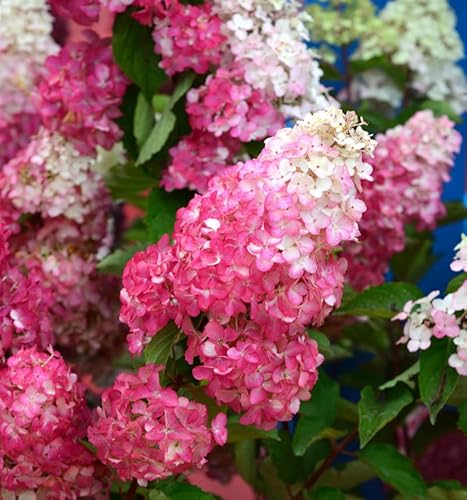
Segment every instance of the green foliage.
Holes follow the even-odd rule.
[[[155,185],[155,179],[149,175],[141,168],[130,163],[123,165],[116,165],[104,174],[104,180],[111,193],[113,199],[117,201],[126,201],[142,208],[146,208],[146,199],[140,195],[142,192]]]
[[[459,377],[455,370],[448,365],[448,359],[452,351],[452,345],[449,339],[432,339],[432,344],[429,349],[423,351],[420,357],[420,371],[418,379],[421,399],[429,409],[431,422],[434,424],[438,414],[444,406],[455,388]]]
[[[235,443],[244,440],[265,439],[280,440],[280,438],[277,429],[274,429],[270,431],[266,431],[258,428],[254,426],[240,424],[238,416],[231,416],[228,420],[228,443]]]
[[[421,477],[414,467],[410,459],[402,455],[391,445],[383,443],[370,443],[366,448],[358,453],[360,459],[369,465],[374,471],[377,476],[400,492],[403,496],[414,496],[419,495],[424,497],[426,493],[426,486]]]
[[[257,453],[255,440],[241,440],[234,444],[234,454],[235,462],[238,472],[247,483],[254,485],[256,480],[256,453]]]
[[[159,60],[154,51],[154,43],[152,37],[150,28],[143,25],[131,17],[131,9],[116,16],[113,28],[112,45],[113,55],[116,62],[129,79],[140,87],[147,99],[150,100],[152,97],[165,82],[167,78],[163,70],[158,67]]]
[[[458,290],[467,279],[467,273],[461,273],[452,279],[448,284],[446,290],[446,294],[452,293]]]
[[[179,208],[186,205],[191,194],[184,191],[177,191],[173,193],[167,193],[164,189],[156,188],[151,191],[147,201],[147,213],[145,220],[148,230],[148,236],[150,241],[158,241],[162,235],[172,233],[176,217],[176,213]]]
[[[170,134],[174,128],[176,120],[175,114],[169,110],[165,110],[157,121],[142,146],[135,165],[140,165],[146,162],[152,158],[152,156],[159,152],[164,146]]]
[[[336,417],[337,408],[337,404],[339,396],[339,385],[322,371],[320,374],[318,381],[313,390],[311,400],[302,403],[300,414],[301,412],[293,438],[293,450],[296,455],[303,456],[309,446],[319,438],[321,438],[320,433],[332,425]]]
[[[151,341],[145,348],[143,353],[145,362],[148,364],[150,363],[162,365],[166,365],[174,345],[180,340],[181,336],[179,328],[172,322],[169,323],[152,337]]]
[[[409,405],[413,399],[411,394],[407,387],[400,384],[379,393],[369,386],[364,388],[361,394],[361,399],[358,406],[359,410],[359,434],[361,448],[365,447],[368,443],[376,434],[380,430],[395,418],[400,413],[402,409]]]
[[[467,217],[467,208],[462,201],[452,201],[445,203],[446,210],[446,214],[438,223],[439,226],[441,226],[461,221],[465,220]]]
[[[336,311],[336,314],[358,316],[367,316],[371,318],[380,318],[391,319],[397,312],[401,311],[407,301],[420,298],[422,294],[418,288],[412,284],[395,282],[393,283],[386,283],[382,285],[368,288],[361,293],[357,295]]]
[[[291,484],[305,481],[313,471],[319,462],[328,455],[330,448],[329,442],[326,440],[317,441],[309,446],[304,454],[300,456],[296,455],[292,447],[292,438],[286,430],[279,431],[280,441],[274,440],[266,440],[265,444],[270,455],[273,463],[277,470],[279,478],[286,483]]]
[[[345,500],[345,496],[343,492],[337,488],[331,487],[321,487],[308,493],[307,498],[311,500]]]
[[[148,500],[215,500],[215,496],[206,492],[194,485],[184,482],[169,479],[167,480],[163,480],[156,482],[151,485],[151,490],[149,491]]]
[[[118,276],[120,277],[126,264],[133,256],[137,252],[146,248],[146,244],[139,242],[130,246],[121,248],[116,250],[102,259],[97,265],[98,270],[103,273]]]
[[[434,255],[433,250],[433,236],[429,231],[417,232],[413,226],[406,227],[406,244],[404,250],[394,255],[391,261],[391,269],[396,280],[417,283],[438,259],[438,256]]]
[[[150,102],[146,98],[143,92],[140,92],[137,99],[134,117],[134,124],[133,128],[136,141],[139,148],[146,141],[148,136],[150,133],[154,120],[154,112]]]

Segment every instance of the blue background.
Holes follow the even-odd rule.
[[[467,231],[467,221],[448,225],[435,231],[434,251],[440,258],[432,267],[425,277],[421,280],[420,285],[425,293],[435,289],[443,291],[450,280],[455,275],[448,269],[453,256],[453,248],[460,239],[460,234]],[[466,169],[467,161],[467,150],[466,146],[467,138],[467,115],[463,115],[464,122],[456,127],[462,135],[463,139],[462,150],[456,158],[455,166],[452,172],[452,179],[444,188],[443,197],[444,201],[461,200],[467,205]],[[467,0],[448,0],[457,17],[457,29],[461,36],[466,47],[467,45]],[[389,0],[373,0],[374,4],[381,9]],[[467,59],[465,57],[460,63],[467,74]],[[307,0],[306,4],[319,3],[319,0]]]

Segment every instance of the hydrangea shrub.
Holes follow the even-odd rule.
[[[448,0],[391,0],[379,12],[370,0],[324,0],[305,7],[297,0],[2,0],[0,45],[0,499],[211,499],[216,494],[198,487],[206,476],[224,483],[239,474],[258,498],[285,500],[363,498],[365,481],[379,477],[378,498],[461,498],[467,493],[463,461],[467,428],[467,236],[454,249],[450,270],[456,274],[445,291],[422,292],[417,285],[435,260],[433,230],[466,217],[467,211],[459,202],[444,203],[441,198],[463,140],[455,126],[467,107],[467,84],[459,63],[464,50]],[[61,23],[63,34],[54,38],[53,23]],[[111,20],[109,33],[98,22]]]

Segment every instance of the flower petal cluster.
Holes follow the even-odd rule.
[[[222,23],[219,17],[213,13],[211,4],[207,3],[198,6],[173,3],[161,19],[156,18],[153,33],[155,45],[155,51],[163,57],[159,65],[170,75],[190,69],[200,74],[207,73],[211,66],[219,64],[224,50],[223,45],[225,38],[221,32]]]
[[[128,81],[113,60],[110,39],[100,39],[95,33],[87,31],[88,40],[67,44],[57,55],[49,57],[46,61],[46,72],[38,87],[38,94],[35,100],[45,127],[53,132],[58,132],[73,143],[79,152],[85,154],[94,154],[98,145],[110,150],[123,134],[114,120],[121,116],[119,106],[127,87]]]
[[[406,123],[377,136],[378,144],[373,158],[367,159],[373,168],[373,175],[376,181],[371,184],[364,182],[363,197],[367,210],[360,224],[361,236],[361,243],[351,243],[345,246],[345,255],[349,263],[348,278],[350,284],[358,289],[382,283],[389,266],[389,262],[393,255],[403,249],[405,242],[404,224],[415,223],[418,229],[432,229],[438,219],[444,215],[445,209],[441,201],[442,184],[450,178],[449,174],[454,162],[454,154],[459,151],[462,136],[454,129],[454,125],[447,117],[435,118],[431,111],[422,111],[417,113]]]
[[[267,1],[267,0],[240,2],[228,0],[214,0],[214,9],[224,22],[223,31],[228,41],[228,48],[225,58],[228,62],[233,58],[235,64],[243,68],[246,82],[254,88],[265,92],[276,104],[286,118],[300,118],[308,112],[326,108],[330,105],[324,88],[320,83],[322,72],[315,58],[313,51],[307,47],[308,31],[305,25],[311,18],[302,10],[300,3],[294,0]]]
[[[71,19],[78,24],[88,26],[98,21],[100,10],[99,3],[94,0],[49,0],[52,7],[57,15],[61,16],[67,19]]]
[[[11,491],[36,490],[38,497],[61,498],[97,497],[107,489],[106,479],[93,455],[79,441],[85,437],[91,414],[85,403],[83,387],[57,352],[41,353],[33,348],[20,351],[8,359],[7,365],[0,369],[0,487]]]
[[[63,218],[46,220],[37,231],[28,231],[26,239],[20,238],[13,239],[12,244],[16,246],[16,257],[24,267],[42,277],[42,286],[53,292],[53,301],[50,306],[53,322],[53,329],[56,343],[69,359],[73,359],[80,362],[105,350],[110,354],[122,342],[122,329],[117,326],[118,306],[117,279],[97,273],[96,266],[99,252],[107,249],[98,249],[99,242],[87,239],[79,225]]]
[[[450,267],[452,271],[457,272],[464,271],[462,272],[467,272],[467,236],[462,233],[461,240],[457,246],[453,249],[457,251],[455,255],[454,259]]]
[[[0,23],[2,27],[0,35],[0,168],[17,153],[20,149],[26,145],[29,139],[39,128],[40,118],[32,102],[31,95],[36,81],[40,76],[43,70],[43,62],[47,56],[56,52],[57,48],[51,36],[52,30],[52,17],[48,11],[47,2],[43,0],[5,0],[0,11]]]
[[[105,390],[102,396],[102,407],[97,409],[97,419],[88,430],[89,441],[96,446],[98,458],[115,469],[122,480],[137,479],[140,485],[146,485],[148,481],[165,478],[205,464],[206,456],[217,443],[223,445],[226,440],[226,414],[219,414],[208,428],[207,406],[178,396],[174,389],[161,387],[158,374],[164,367],[150,364],[140,368],[136,374],[124,373],[119,374],[112,387]]]
[[[245,81],[243,68],[237,65],[229,68],[219,68],[214,75],[210,75],[202,87],[191,89],[187,96],[187,110],[191,127],[195,130],[201,131],[206,130],[218,137],[227,134],[244,142],[261,139],[276,132],[283,123],[283,118],[272,103],[265,92],[254,88]]]
[[[241,142],[227,135],[218,137],[211,133],[197,130],[184,137],[173,147],[169,151],[171,159],[169,166],[164,173],[160,184],[168,191],[187,188],[202,193],[207,190],[209,180],[228,166],[235,163],[235,158],[241,147]]]
[[[6,233],[10,257],[4,262],[8,267],[7,277],[3,280],[1,292],[2,302],[0,327],[2,332],[1,355],[25,346],[37,345],[44,347],[51,343],[57,343],[69,357],[80,362],[99,353],[105,348],[112,353],[122,340],[122,330],[118,324],[118,303],[116,295],[116,279],[97,274],[96,266],[99,260],[108,253],[113,243],[113,226],[111,220],[111,199],[100,174],[95,171],[97,159],[81,155],[61,136],[42,129],[29,146],[6,165],[1,173],[0,220],[1,230]],[[18,221],[22,214],[26,215],[27,224],[23,227]]]
[[[38,213],[44,218],[52,218],[61,216],[81,224],[87,221],[94,221],[89,229],[95,224],[94,217],[104,213],[110,209],[110,197],[100,175],[93,171],[94,158],[80,154],[71,143],[59,134],[50,132],[42,128],[25,149],[21,152],[5,166],[1,174],[1,195],[7,198],[20,213]]]
[[[30,347],[36,345],[45,348],[54,341],[50,308],[53,303],[53,296],[50,289],[44,286],[42,279],[42,274],[34,270],[28,271],[21,267],[9,248],[7,239],[8,235],[6,228],[2,223],[0,231],[0,282],[0,360],[4,359],[6,355],[16,351],[22,347]]]
[[[439,291],[432,292],[427,296],[415,301],[410,301],[406,303],[402,312],[395,316],[393,320],[406,320],[404,327],[404,334],[398,343],[406,344],[410,352],[427,349],[431,346],[432,338],[452,338],[457,351],[449,357],[448,363],[461,375],[467,375],[467,325],[466,321],[467,309],[467,279],[457,290],[448,294],[443,298],[439,298]],[[463,270],[463,266],[467,267],[467,263],[464,259],[465,256],[463,252],[467,247],[465,243],[467,239],[463,236],[461,243],[454,248],[458,251],[451,266],[452,270],[459,271]]]
[[[173,235],[174,245],[170,246],[167,238],[139,253],[127,264],[123,277],[121,320],[130,326],[129,347],[131,352],[138,353],[156,332],[173,319],[189,338],[188,362],[198,357],[203,363],[195,369],[197,378],[208,381],[207,391],[219,401],[246,412],[241,419],[269,429],[279,420],[290,419],[298,410],[298,402],[306,398],[316,379],[316,369],[323,359],[317,352],[315,343],[304,335],[304,325],[319,325],[341,300],[346,260],[335,258],[334,251],[341,243],[358,238],[358,224],[366,205],[357,197],[361,179],[371,179],[371,167],[362,160],[363,153],[371,154],[374,143],[361,127],[357,115],[332,108],[308,116],[291,129],[282,129],[268,141],[258,159],[240,163],[211,180],[206,193],[193,199],[186,208],[179,210]],[[191,320],[204,317],[207,322]],[[260,401],[260,410],[254,411]]]
[[[27,54],[40,64],[50,54],[56,50],[56,45],[51,37],[53,21],[53,18],[48,9],[48,2],[45,0],[2,0],[0,12],[0,24],[2,28],[0,35],[0,55],[6,53]]]
[[[410,69],[409,84],[415,91],[431,99],[447,101],[457,113],[462,114],[467,108],[467,83],[458,62],[464,55],[464,48],[460,37],[455,28],[456,17],[447,0],[421,0],[415,4],[410,0],[393,0],[387,3],[366,36],[362,38],[356,57],[363,59],[369,59],[383,55],[389,56],[393,64],[406,66]],[[366,82],[361,80],[356,87],[364,87]]]

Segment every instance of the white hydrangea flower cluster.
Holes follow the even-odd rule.
[[[0,11],[0,26],[2,26],[0,33],[0,52],[11,52],[27,54],[35,59],[38,63],[42,63],[45,58],[56,50],[56,46],[51,36],[53,22],[53,18],[48,9],[48,5],[46,0],[2,0]]]
[[[47,56],[57,51],[58,47],[51,37],[53,20],[48,10],[47,0],[0,0],[0,163],[0,167],[16,154],[20,149],[26,145],[30,137],[38,128],[40,120],[35,108],[31,101],[31,95],[35,82],[43,68],[43,63]]]
[[[364,72],[356,76],[353,80],[351,86],[351,100],[373,100],[387,104],[393,107],[401,106],[403,95],[401,91],[384,71],[376,69],[372,69]]]
[[[456,352],[451,355],[448,360],[449,365],[461,375],[467,376],[467,279],[455,292],[447,294],[443,299],[439,297],[440,291],[433,291],[427,296],[417,300],[407,302],[402,312],[392,319],[397,320],[407,320],[404,326],[404,334],[398,343],[407,344],[407,348],[411,352],[428,349],[431,345],[433,337],[438,338],[448,337],[453,339],[453,343],[456,347]],[[462,234],[462,240],[455,248],[457,252],[451,266],[452,271],[467,271],[467,237]]]
[[[323,109],[329,106],[329,99],[320,81],[322,73],[313,51],[309,49],[305,43],[309,36],[306,24],[311,21],[310,16],[300,8],[301,4],[294,0],[214,0],[214,9],[224,22],[224,34],[227,38],[229,46],[226,57],[233,57],[245,70],[245,80],[255,88],[264,90],[279,102],[279,107],[286,117],[295,118],[303,116],[308,112]]]
[[[369,34],[362,38],[360,46],[354,57],[361,59],[369,59],[382,55],[389,55],[393,64],[407,66],[410,70],[410,84],[413,89],[430,99],[447,101],[457,113],[462,114],[467,108],[467,83],[462,71],[456,63],[465,55],[462,41],[456,30],[456,18],[447,0],[392,0],[385,6]],[[371,93],[371,90],[362,89],[368,81],[360,80],[354,83],[357,94]],[[387,89],[381,96],[386,97]],[[373,83],[371,76],[368,83]]]

